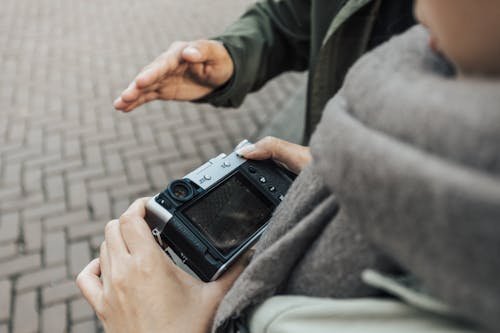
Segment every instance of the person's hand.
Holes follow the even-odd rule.
[[[271,158],[296,174],[300,173],[305,166],[310,162],[312,158],[310,152],[309,147],[303,146],[273,137],[268,136],[253,144],[245,146],[238,150],[237,149],[237,154],[247,159],[260,160]]]
[[[158,99],[186,101],[201,98],[229,81],[234,71],[234,64],[228,52],[221,42],[210,40],[200,40],[192,42],[174,42],[169,49],[141,71],[133,81],[114,102],[114,107],[118,110],[128,112],[147,102]]]
[[[135,201],[121,217],[108,223],[105,230],[105,239],[100,249],[100,258],[92,261],[77,277],[77,285],[102,322],[106,332],[134,333],[141,332],[180,332],[203,333],[208,332],[217,307],[222,298],[243,269],[243,259],[237,263],[219,279],[213,282],[205,283],[193,277],[177,267],[155,242],[149,228],[144,220],[146,198]]]

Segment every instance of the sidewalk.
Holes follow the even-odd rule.
[[[156,102],[128,115],[116,112],[111,108],[112,101],[142,67],[157,56],[174,40],[187,40],[215,35],[243,11],[250,1],[157,0],[143,1],[121,0],[96,1],[70,0],[30,0],[16,1],[0,0],[0,202],[0,332],[94,332],[100,330],[94,314],[80,295],[74,283],[75,275],[94,257],[103,238],[103,228],[107,221],[117,216],[137,197],[151,195],[160,190],[172,179],[180,177],[205,160],[223,152],[228,152],[239,140],[254,136],[283,105],[303,80],[303,75],[285,75],[248,99],[240,110],[218,110],[205,105]]]

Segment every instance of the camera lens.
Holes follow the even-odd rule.
[[[192,186],[185,180],[181,179],[182,180],[176,180],[171,183],[168,188],[168,191],[172,198],[179,201],[186,201],[192,198],[194,194],[194,191]]]

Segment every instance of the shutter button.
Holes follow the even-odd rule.
[[[211,180],[212,177],[209,175],[204,175],[204,179],[207,180]]]

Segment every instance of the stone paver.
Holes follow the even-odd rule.
[[[39,327],[39,314],[37,308],[37,298],[38,296],[36,291],[32,291],[30,292],[16,295],[15,301],[14,312],[12,320],[12,332],[19,333],[28,333],[37,332]]]
[[[4,281],[0,281],[0,320],[4,320],[8,319],[10,314],[11,300],[11,281],[9,280],[2,280]]]
[[[0,332],[95,332],[101,329],[92,311],[78,292],[74,282],[75,275],[98,252],[106,222],[118,216],[135,198],[153,194],[163,188],[169,180],[180,177],[202,162],[221,152],[227,152],[242,139],[254,137],[287,102],[304,80],[301,74],[285,75],[269,84],[260,92],[248,97],[240,110],[219,110],[207,105],[155,102],[129,114],[122,114],[112,110],[112,102],[138,71],[176,40],[188,40],[214,36],[241,13],[252,1],[158,0],[141,1],[123,0],[94,1],[74,0],[26,0],[18,1],[0,0],[0,317]]]
[[[49,307],[43,308],[42,313],[42,333],[62,333],[67,332],[66,326],[67,322],[66,314],[67,314],[66,304],[62,303]]]

